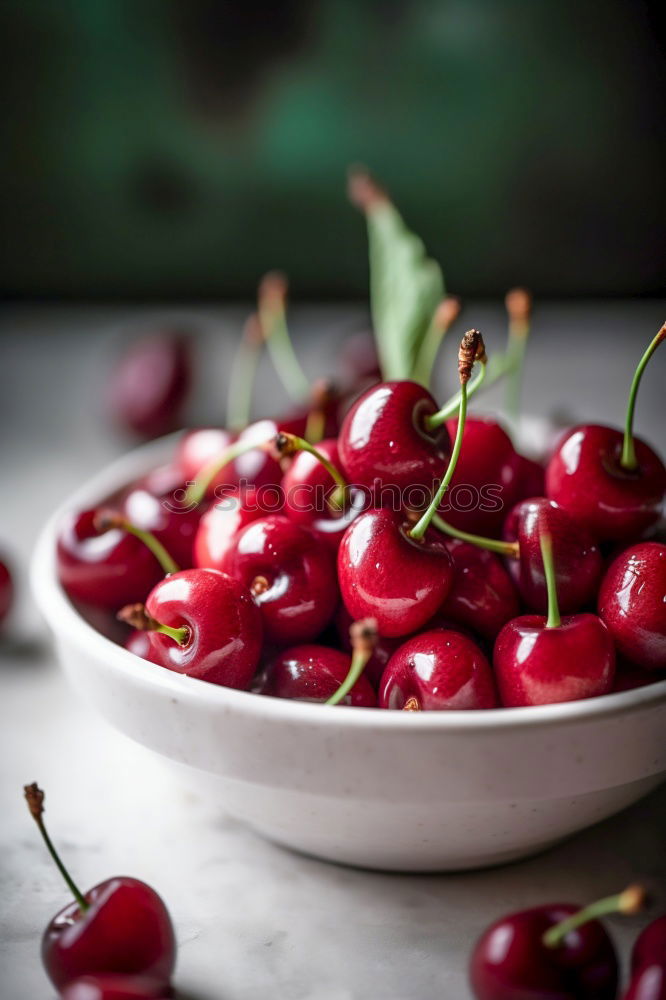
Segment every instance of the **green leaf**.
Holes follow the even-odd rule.
[[[437,307],[445,293],[444,282],[441,270],[437,262],[428,257],[422,241],[408,229],[396,208],[386,197],[372,204],[366,214],[369,244],[371,309],[378,351],[383,376],[387,381],[413,378],[416,359]]]

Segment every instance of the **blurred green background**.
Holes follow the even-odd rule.
[[[363,161],[386,182],[406,217],[443,265],[451,291],[491,296],[520,281],[543,295],[656,294],[662,291],[666,253],[663,2],[580,0],[321,0],[263,3],[192,0],[5,0],[0,10],[4,107],[1,128],[2,287],[11,297],[133,298],[248,297],[262,271],[279,266],[290,274],[295,298],[364,295],[367,281],[364,225],[344,199],[345,166]]]

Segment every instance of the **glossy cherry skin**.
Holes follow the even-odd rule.
[[[135,488],[128,492],[122,501],[122,510],[127,518],[134,526],[152,532],[164,546],[180,569],[191,568],[194,563],[194,540],[205,505],[187,508],[183,505],[184,489],[171,491],[166,495],[156,496],[145,489]]]
[[[111,414],[118,424],[143,437],[150,438],[165,434],[181,425],[182,411],[191,387],[191,352],[188,339],[179,332],[163,331],[143,338],[129,347],[113,375],[108,388],[108,401]]]
[[[144,975],[168,984],[175,962],[175,937],[169,914],[160,896],[145,883],[130,877],[115,877],[104,881],[84,895],[90,905],[86,913],[81,913],[78,903],[73,902],[59,912],[49,923],[42,938],[42,961],[53,984],[59,989],[72,980],[90,974],[111,973]]]
[[[94,526],[95,510],[66,515],[59,530],[57,542],[57,564],[59,579],[70,598],[99,607],[116,610],[125,604],[144,601],[149,591],[165,575],[155,557],[139,539],[117,528],[99,535]]]
[[[605,694],[611,690],[614,678],[615,658],[613,643],[607,628],[595,614],[578,614],[562,618],[560,627],[546,628],[546,617],[534,615],[521,616],[506,624],[496,640],[493,656],[493,664],[503,706],[511,707],[546,704],[578,700]]]
[[[606,624],[619,651],[628,659],[645,669],[655,670],[666,669],[666,545],[655,542],[643,542],[629,548],[616,557],[604,575],[599,592],[598,603],[599,615]]]
[[[433,396],[423,387],[410,381],[380,383],[369,388],[353,405],[343,420],[338,441],[339,455],[345,477],[350,484],[370,490],[379,498],[382,486],[405,491],[401,501],[408,506],[419,506],[408,497],[410,487],[419,487],[420,503],[423,503],[423,489],[429,492],[445,473],[450,452],[450,440],[445,425],[430,434],[422,425],[425,417],[436,412],[438,408]]]
[[[224,497],[218,499],[202,517],[195,537],[194,556],[196,566],[220,569],[227,552],[237,534],[250,523],[271,514],[280,514],[283,508],[283,494],[280,487],[269,487],[261,488],[249,487],[244,490],[236,488],[225,493]]]
[[[158,980],[142,976],[131,976],[115,974],[100,974],[100,975],[80,977],[68,983],[61,993],[61,1000],[164,1000],[172,995],[172,989]]]
[[[236,535],[222,560],[222,568],[242,584],[248,593],[252,593],[263,618],[266,640],[280,645],[310,641],[316,638],[332,619],[339,598],[333,554],[318,542],[308,529],[297,525],[282,515],[273,515],[251,522]]]
[[[508,435],[495,420],[479,417],[468,417],[465,423],[461,453],[450,485],[440,510],[447,521],[460,530],[487,536],[498,537],[508,511],[518,498],[520,457],[516,452]],[[457,418],[446,422],[450,436],[453,441],[457,430]]]
[[[244,587],[227,575],[215,569],[190,569],[171,575],[160,582],[151,592],[146,602],[147,613],[161,624],[177,628],[187,625],[190,635],[184,647],[168,636],[157,632],[149,632],[154,659],[161,665],[182,674],[233,688],[248,689],[258,665],[262,639],[262,623],[260,613]]]
[[[330,474],[318,459],[306,450],[295,455],[282,479],[282,489],[284,496],[284,513],[292,522],[309,527],[320,542],[327,545],[336,553],[346,528],[365,505],[365,497],[362,491],[355,491],[346,509],[341,511],[328,501],[338,488]],[[329,439],[319,443],[316,447],[336,468],[340,468],[337,440]]]
[[[137,630],[133,630],[127,637],[124,643],[124,648],[131,652],[135,655],[154,663],[160,663],[154,655],[150,638],[149,633]]]
[[[367,678],[375,691],[377,691],[383,674],[390,658],[403,642],[403,637],[393,638],[378,636],[369,659],[364,669],[363,676]],[[350,630],[353,620],[343,603],[339,608],[336,616],[335,623],[340,646],[346,653],[351,653],[352,649],[350,637]]]
[[[666,962],[666,913],[654,920],[645,927],[634,943],[631,956],[631,969],[633,973],[649,963],[656,961]]]
[[[324,702],[335,693],[347,676],[351,663],[351,656],[325,646],[311,644],[293,647],[283,652],[271,661],[261,676],[256,691],[260,694],[283,698],[320,702]],[[340,704],[361,707],[376,707],[377,701],[373,687],[366,676],[362,675]]]
[[[13,602],[14,590],[12,576],[8,566],[4,561],[0,560],[0,628],[8,614]]]
[[[577,911],[578,907],[568,904],[551,904],[507,915],[498,920],[485,931],[474,948],[470,964],[470,980],[476,1000],[601,1000],[615,1000],[618,982],[618,962],[611,939],[598,921],[591,921],[567,935],[558,947],[548,948],[543,942],[543,936],[548,929]]]
[[[226,430],[219,428],[197,428],[184,433],[177,445],[174,458],[174,464],[180,480],[186,483],[196,482],[199,472],[209,463],[223,455],[235,441],[235,437]],[[224,467],[211,483],[206,495],[212,495],[218,485],[238,485],[233,464]]]
[[[453,560],[455,574],[451,590],[441,608],[441,615],[469,628],[490,641],[494,640],[505,623],[519,614],[520,606],[517,592],[510,576],[499,557],[493,553],[458,539],[451,538],[446,540],[446,546]]]
[[[575,522],[569,514],[552,501],[540,497],[522,501],[509,512],[504,527],[503,535],[506,540],[519,542],[519,559],[508,558],[507,566],[517,586],[523,600],[531,610],[543,614],[547,612],[547,591],[540,546],[540,536],[545,532],[551,536],[559,607],[562,613],[569,614],[594,601],[601,576],[603,563],[601,552],[590,533]]]
[[[642,440],[635,438],[635,447],[639,468],[634,472],[623,470],[620,463],[624,435],[619,430],[599,425],[584,425],[573,428],[559,444],[546,469],[546,493],[600,540],[634,541],[657,523],[662,510],[666,488],[666,470],[659,456]]]
[[[632,976],[630,984],[627,990],[623,995],[623,1000],[666,1000],[666,958],[657,959],[640,967]]]
[[[490,664],[477,645],[459,632],[445,629],[433,629],[409,639],[391,657],[381,679],[379,690],[379,706],[386,709],[403,709],[408,699],[415,699],[420,710],[462,710],[495,708],[498,702]]]
[[[411,539],[403,515],[384,508],[366,511],[353,521],[343,537],[338,554],[338,577],[341,595],[347,610],[354,620],[370,617],[376,619],[380,635],[391,637],[408,635],[420,628],[434,615],[450,592],[454,576],[453,563],[442,535],[429,529],[421,543]]]

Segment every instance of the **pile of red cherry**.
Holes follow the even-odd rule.
[[[553,703],[597,696],[656,680],[666,668],[666,545],[650,538],[658,526],[666,490],[666,470],[660,457],[632,432],[637,387],[648,359],[666,336],[664,325],[643,356],[632,385],[625,432],[598,425],[576,426],[563,436],[544,467],[520,455],[498,421],[465,415],[476,385],[471,372],[486,368],[483,341],[477,330],[463,337],[459,361],[461,389],[443,408],[417,381],[376,381],[354,398],[354,384],[342,394],[318,390],[312,406],[283,420],[260,420],[235,433],[214,427],[186,432],[177,442],[171,463],[130,485],[98,510],[73,513],[60,528],[56,561],[62,585],[79,606],[112,612],[136,628],[126,639],[127,648],[159,666],[218,684],[278,697],[410,710],[485,709]],[[357,383],[367,386],[370,372],[365,362]],[[454,500],[475,497],[474,505]]]
[[[44,793],[35,783],[25,787],[25,798],[51,855],[67,884],[74,900],[53,917],[42,937],[42,959],[47,973],[64,1000],[145,1000],[173,996],[170,980],[175,966],[176,946],[173,925],[163,900],[149,885],[130,877],[111,877],[83,894],[64,866],[46,830],[43,818]],[[471,955],[470,982],[478,1000],[616,1000],[620,970],[613,942],[597,918],[610,913],[636,913],[644,903],[644,891],[635,885],[615,896],[607,897],[582,909],[572,904],[549,904],[504,916],[490,926],[479,939]],[[647,925],[635,943],[631,960],[631,980],[622,1000],[666,1000],[666,914]]]

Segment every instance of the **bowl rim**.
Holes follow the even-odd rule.
[[[589,718],[604,718],[639,709],[666,704],[666,679],[639,688],[576,701],[526,707],[411,713],[355,707],[353,711],[340,711],[338,706],[262,696],[251,692],[233,689],[170,671],[142,659],[105,636],[86,621],[68,598],[57,577],[55,556],[57,529],[64,515],[73,510],[96,506],[106,497],[163,463],[169,456],[180,431],[126,452],[82,484],[53,512],[40,531],[31,560],[30,579],[34,599],[53,634],[60,640],[67,636],[86,649],[95,660],[105,662],[107,668],[121,675],[130,683],[153,689],[158,693],[204,705],[291,724],[364,727],[376,730],[408,729],[413,732],[436,731],[488,731],[579,722]]]

